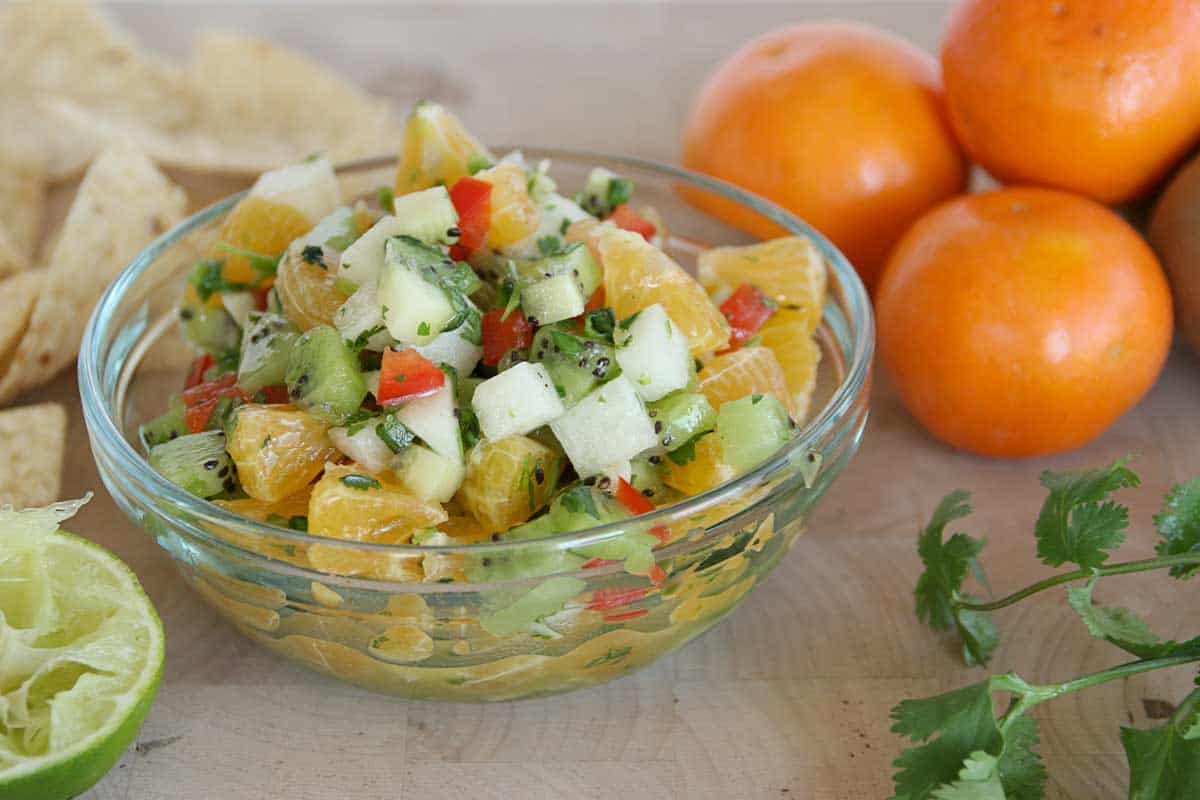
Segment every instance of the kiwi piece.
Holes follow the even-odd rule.
[[[340,425],[359,409],[368,392],[356,354],[349,348],[338,331],[333,327],[322,325],[309,329],[296,340],[290,354],[285,378],[290,400],[328,425]]]

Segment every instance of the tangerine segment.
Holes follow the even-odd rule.
[[[311,229],[314,223],[304,214],[290,205],[261,197],[249,196],[240,201],[225,220],[221,228],[213,256],[224,260],[223,275],[226,280],[235,283],[257,283],[263,276],[256,272],[245,255],[230,252],[219,245],[223,243],[231,247],[273,257],[283,253],[291,242]]]
[[[396,196],[429,188],[439,184],[450,186],[460,178],[469,174],[468,162],[474,154],[488,158],[488,150],[469,133],[458,119],[439,104],[419,101],[414,107],[407,120],[394,186]]]
[[[693,495],[703,492],[735,477],[737,471],[723,460],[723,450],[718,436],[711,434],[702,437],[696,442],[694,459],[686,464],[678,465],[668,460],[664,481],[667,485],[688,495]]]
[[[812,336],[811,319],[805,310],[781,309],[770,318],[760,331],[759,338],[762,345],[774,353],[782,368],[787,386],[794,403],[790,408],[797,422],[801,422],[807,417],[811,400],[816,384],[818,369],[822,354],[820,347]]]
[[[371,474],[354,464],[344,465],[326,464],[324,474],[314,487],[309,506],[309,532],[316,535],[345,540],[392,543],[407,542],[415,532],[434,527],[446,521],[447,515],[440,505],[420,500],[405,491],[399,483]]]
[[[548,502],[562,466],[559,455],[544,445],[526,436],[512,436],[497,440],[484,440],[470,451],[465,479],[458,496],[463,505],[482,526],[490,532],[506,530],[528,519]]]
[[[491,185],[490,206],[490,224],[486,240],[487,245],[495,249],[502,249],[525,239],[538,229],[540,214],[528,192],[525,172],[517,164],[503,163],[478,173],[474,177]]]
[[[795,418],[796,402],[787,382],[785,371],[772,349],[760,346],[751,346],[720,355],[707,362],[699,376],[699,391],[706,396],[714,408],[719,408],[721,404],[757,393],[775,395]]]
[[[708,297],[701,285],[668,255],[648,242],[639,234],[622,230],[610,225],[599,225],[587,235],[594,238],[603,270],[606,301],[613,309],[618,318],[626,318],[653,304],[661,304],[671,319],[685,334],[693,355],[723,349],[728,346],[730,334],[728,322]]]
[[[324,463],[335,451],[326,433],[326,426],[307,413],[289,406],[248,404],[238,408],[233,429],[228,436],[227,448],[235,464],[244,490],[250,497],[268,504],[277,503],[304,490],[321,471]]]
[[[754,285],[782,307],[794,310],[808,323],[808,334],[815,330],[821,318],[826,288],[826,264],[815,244],[808,237],[790,236],[746,246],[715,247],[703,252],[698,259],[698,279],[709,291],[724,285],[733,288],[746,283]]]
[[[320,325],[332,326],[335,313],[348,297],[337,285],[334,274],[314,264],[306,262],[298,248],[290,248],[278,265],[275,287],[284,311],[288,318],[302,330],[307,330]]]

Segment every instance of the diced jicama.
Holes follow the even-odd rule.
[[[480,384],[476,389],[472,401],[472,406],[479,421],[482,433],[487,439],[499,439],[514,435],[527,433],[558,418],[566,410],[544,365],[528,362],[522,362]]]
[[[397,418],[436,453],[461,464],[463,460],[463,455],[453,382],[447,380],[440,389],[430,395],[405,402],[396,413]]]
[[[657,444],[653,423],[632,383],[623,375],[596,389],[559,418],[549,424],[578,474],[585,477],[599,473],[611,466],[628,460]]]
[[[687,385],[690,379],[692,362],[687,338],[669,317],[663,307],[656,303],[645,308],[634,317],[631,323],[624,321],[615,332],[617,361],[639,395],[646,401],[655,401]]]

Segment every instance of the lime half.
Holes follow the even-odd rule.
[[[84,792],[113,766],[133,739],[146,716],[160,682],[164,653],[162,623],[133,573],[114,554],[82,538],[59,530],[58,523],[74,514],[84,500],[19,512],[0,507],[0,797],[10,800],[64,800]]]

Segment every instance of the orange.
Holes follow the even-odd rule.
[[[942,59],[946,97],[952,123],[969,155],[1002,181],[1039,184],[1075,191],[1107,203],[1128,201],[1147,192],[1200,137],[1200,5],[1194,0],[966,0],[953,13],[943,42]]]
[[[326,433],[326,426],[307,413],[291,406],[247,404],[237,409],[233,430],[228,434],[227,448],[236,465],[238,476],[246,493],[252,498],[267,504],[274,504],[303,491],[322,471],[325,461],[336,452]]]
[[[410,494],[399,484],[389,479],[371,474],[356,464],[340,465],[329,463],[324,466],[324,474],[313,488],[309,504],[308,529],[311,534],[330,538],[364,542],[403,543],[408,541],[415,532],[435,527],[446,521],[447,515],[439,504],[423,501]]]
[[[305,214],[290,205],[249,195],[238,203],[223,223],[217,241],[238,248],[269,256],[279,256],[297,238],[310,230],[314,224]],[[254,270],[245,256],[228,252],[218,246],[214,248],[214,257],[224,259],[223,276],[229,281],[239,283],[258,283],[262,276]]]
[[[549,500],[562,468],[558,453],[526,436],[512,436],[501,439],[480,441],[469,453],[465,480],[457,497],[477,522],[489,532],[503,531],[527,520],[540,510]]]
[[[1096,437],[1139,401],[1161,371],[1173,333],[1171,299],[1162,269],[1151,250],[1126,222],[1095,202],[1059,191],[1033,188],[1010,188],[961,197],[938,208],[916,223],[899,243],[885,271],[876,296],[879,350],[903,403],[933,435],[955,447],[990,456],[1013,457],[1041,455],[1075,449]]]
[[[822,352],[812,335],[812,321],[804,310],[781,309],[768,319],[758,335],[761,345],[771,350],[775,355],[781,367],[792,402],[787,405],[797,422],[802,422],[808,415],[810,402],[814,391]]]
[[[465,128],[462,123],[442,106],[428,101],[420,101],[412,109],[406,123],[393,191],[398,196],[441,184],[451,186],[460,178],[469,173],[469,163],[472,156],[477,156],[490,160],[489,152]]]
[[[965,189],[966,163],[945,121],[935,60],[906,41],[869,27],[844,24],[803,24],[777,30],[751,41],[725,61],[701,88],[682,133],[682,163],[687,167],[729,181],[785,206],[827,235],[849,258],[869,286],[874,283],[890,249],[909,224],[931,207]],[[689,201],[762,239],[781,235],[781,229],[756,213],[710,194],[686,191]]]
[[[748,395],[758,393],[775,395],[794,416],[796,409],[795,399],[790,392],[785,372],[773,350],[760,346],[749,346],[720,355],[708,361],[699,375],[698,390],[706,396],[715,410],[723,403],[742,398]]]
[[[728,323],[697,281],[667,254],[648,242],[639,234],[619,229],[610,224],[568,230],[568,240],[578,233],[598,255],[602,269],[606,301],[619,319],[624,319],[651,305],[661,304],[669,317],[687,337],[691,354],[696,355],[722,349],[728,345],[730,333]]]
[[[793,312],[787,316],[792,320],[803,319],[808,325],[806,335],[816,329],[821,319],[827,280],[826,265],[815,244],[807,237],[791,236],[746,246],[715,247],[704,251],[698,258],[698,276],[702,284],[711,291],[720,287],[734,289],[745,283],[753,284],[782,308]]]
[[[335,311],[346,301],[348,296],[338,285],[335,273],[308,262],[304,259],[302,249],[294,247],[289,249],[279,263],[275,280],[275,287],[284,310],[289,319],[303,331],[321,325],[333,325]]]
[[[525,171],[514,163],[504,163],[478,173],[474,177],[490,184],[492,188],[490,199],[490,223],[486,243],[494,249],[502,249],[526,238],[537,230],[539,222],[539,211],[529,195]]]
[[[694,460],[680,466],[668,460],[664,481],[667,485],[688,495],[695,495],[726,482],[736,476],[736,470],[723,461],[723,454],[719,437],[714,433],[702,437],[696,442]]]

